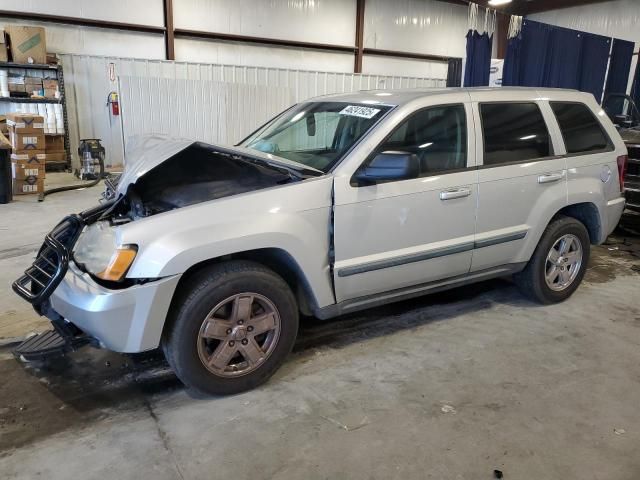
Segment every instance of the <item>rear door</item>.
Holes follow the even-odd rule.
[[[546,102],[517,96],[511,101],[494,102],[491,95],[486,94],[485,100],[481,97],[473,106],[479,128],[478,156],[480,160],[478,169],[478,210],[475,246],[471,271],[475,272],[498,266],[520,263],[528,260],[530,246],[549,220],[545,218],[549,211],[557,211],[565,205],[567,197],[566,174],[566,163],[558,137],[557,127]]]

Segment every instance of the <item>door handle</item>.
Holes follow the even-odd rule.
[[[440,200],[447,200],[461,198],[471,195],[471,189],[467,188],[461,188],[455,189],[447,190],[440,192]]]
[[[538,178],[538,183],[541,184],[550,183],[559,181],[564,178],[564,172],[559,172],[561,173],[549,173],[541,175]]]

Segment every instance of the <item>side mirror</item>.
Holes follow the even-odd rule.
[[[362,185],[368,185],[388,181],[395,181],[419,177],[419,162],[416,155],[408,152],[398,151],[386,151],[375,156],[368,165],[360,169],[354,176],[358,183]]]

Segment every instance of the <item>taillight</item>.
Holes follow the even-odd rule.
[[[624,155],[617,157],[617,163],[619,176],[620,190],[622,193],[624,190],[624,179],[626,172],[627,163],[628,157],[627,155]]]

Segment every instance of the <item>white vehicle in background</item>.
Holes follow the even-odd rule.
[[[191,142],[148,139],[143,155],[121,176],[113,202],[65,219],[48,236],[34,264],[15,283],[13,288],[53,322],[49,349],[66,350],[87,342],[120,352],[140,352],[162,347],[177,376],[189,387],[206,393],[229,394],[255,387],[270,377],[283,362],[296,340],[299,312],[323,319],[493,277],[513,275],[525,294],[543,304],[566,300],[578,287],[585,272],[591,244],[600,244],[616,226],[624,207],[621,179],[627,152],[618,132],[590,95],[566,90],[501,88],[376,91],[326,96],[293,106],[233,148]],[[17,349],[27,359],[43,352],[43,340],[37,336]]]

